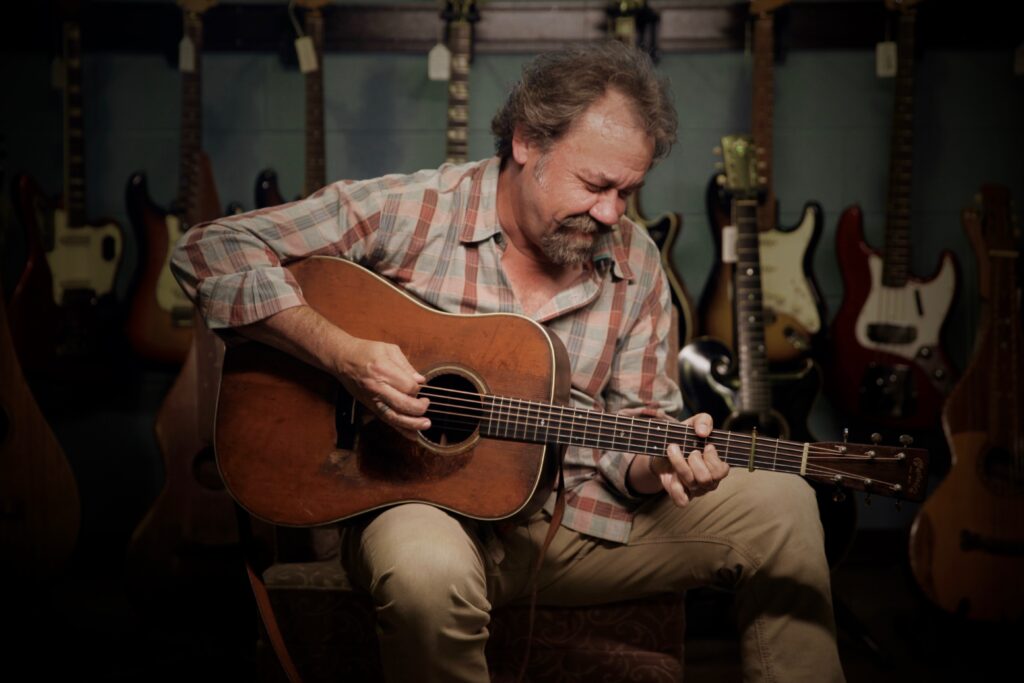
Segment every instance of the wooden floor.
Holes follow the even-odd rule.
[[[245,592],[204,595],[191,606],[178,605],[182,618],[150,611],[144,618],[123,588],[115,564],[90,563],[84,556],[78,558],[71,574],[46,589],[8,584],[4,601],[8,627],[14,627],[4,659],[9,671],[33,671],[29,679],[4,676],[4,680],[161,681],[255,681],[255,617]],[[959,622],[930,608],[917,591],[906,566],[903,540],[899,533],[859,534],[847,559],[834,571],[833,581],[840,627],[840,651],[848,682],[855,683],[904,683],[916,681],[988,681],[1021,680],[1022,627],[987,627]],[[736,642],[728,620],[728,602],[709,594],[693,593],[688,626],[686,682],[691,683],[728,683],[741,680]]]

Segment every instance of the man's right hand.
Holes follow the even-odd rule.
[[[340,329],[310,307],[305,305],[286,309],[258,322],[237,329],[240,333],[292,355],[337,377],[352,395],[387,424],[413,441],[417,438],[416,432],[430,428],[430,420],[424,416],[429,404],[428,399],[416,397],[420,387],[426,380],[410,363],[398,346],[354,337]]]
[[[338,375],[346,389],[363,404],[371,409],[386,423],[413,441],[417,438],[416,432],[428,429],[431,421],[424,416],[429,404],[429,399],[415,397],[421,385],[426,382],[426,378],[416,371],[397,345],[349,337],[349,341],[342,345]]]

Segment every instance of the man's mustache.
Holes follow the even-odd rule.
[[[560,222],[558,226],[559,230],[573,231],[588,234],[599,233],[603,234],[612,231],[611,226],[598,221],[588,214],[577,214],[569,217]]]

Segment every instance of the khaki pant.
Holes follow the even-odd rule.
[[[539,578],[538,603],[564,605],[594,604],[710,585],[735,590],[744,680],[824,683],[844,680],[836,646],[828,567],[823,548],[823,534],[812,489],[798,476],[733,469],[717,489],[677,509],[665,495],[655,496],[639,509],[628,545],[600,541],[561,527],[548,549]],[[342,560],[356,584],[368,590],[375,602],[385,673],[388,681],[489,681],[484,652],[491,606],[529,599],[529,572],[548,528],[547,515],[539,514],[499,541],[505,557],[495,552],[492,535],[475,522],[463,521],[428,505],[406,504],[388,510],[344,532]]]

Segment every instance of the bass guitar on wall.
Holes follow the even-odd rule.
[[[989,184],[981,189],[982,206],[964,211],[963,223],[975,251],[985,309],[972,359],[945,404],[941,418],[952,456],[950,471],[921,507],[910,533],[910,558],[914,577],[926,595],[942,609],[968,619],[1019,624],[1024,616],[1024,471],[1024,332],[1022,328],[1021,292],[1019,262],[1020,236],[1012,227],[1008,188]]]
[[[953,372],[939,339],[957,290],[957,265],[952,251],[943,252],[938,270],[926,280],[911,275],[911,197],[913,134],[914,30],[917,0],[898,3],[888,0],[890,7],[899,5],[898,72],[895,91],[890,158],[890,170],[884,252],[878,252],[864,241],[862,212],[857,206],[846,209],[840,219],[836,236],[837,255],[844,288],[843,302],[833,322],[828,370],[833,400],[841,411],[874,425],[910,430],[929,429],[937,426],[943,401],[953,387]]]

